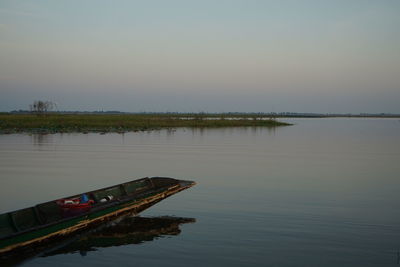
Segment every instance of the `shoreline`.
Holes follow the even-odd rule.
[[[293,125],[292,124],[278,121],[272,118],[239,116],[229,116],[211,117],[206,114],[193,114],[186,116],[163,114],[153,114],[149,115],[135,114],[119,114],[115,115],[97,114],[91,114],[87,115],[79,114],[54,114],[40,115],[26,114],[22,115],[10,114],[5,115],[0,115],[0,134],[15,134],[19,133],[38,134],[73,133],[98,133],[102,134],[109,133],[120,133],[146,131],[151,131],[163,129],[185,128],[215,128],[238,127],[268,127],[270,128]]]

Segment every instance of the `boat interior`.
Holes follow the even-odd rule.
[[[173,178],[159,177],[144,178],[100,189],[71,196],[63,199],[69,199],[80,198],[84,193],[88,196],[92,203],[85,209],[66,209],[59,206],[59,199],[39,204],[32,207],[26,208],[11,212],[0,214],[0,240],[11,235],[27,231],[46,225],[62,221],[74,216],[80,216],[86,213],[89,213],[95,210],[99,210],[122,202],[134,199],[141,199],[162,190],[175,186],[179,187],[181,181]]]

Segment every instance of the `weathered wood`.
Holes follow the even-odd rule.
[[[141,193],[141,195],[146,194],[152,194],[152,195],[137,199],[134,194],[132,199],[123,194],[123,198],[117,199],[109,204],[92,208],[94,210],[78,216],[62,219],[62,220],[32,228],[31,231],[20,231],[11,213],[10,217],[13,227],[17,230],[16,234],[10,235],[10,244],[4,245],[1,242],[7,240],[7,237],[0,239],[0,251],[0,255],[39,243],[45,242],[46,240],[69,235],[92,225],[96,225],[112,219],[128,212],[137,214],[141,211],[170,196],[194,185],[194,182],[176,180],[171,178],[156,178],[161,180],[166,184],[174,182],[175,184],[168,187],[162,187],[158,188],[153,182],[153,188],[147,193]],[[32,207],[35,217],[39,223],[43,222],[36,207]],[[35,232],[44,234],[24,241],[24,235],[34,234]],[[52,231],[53,228],[59,228],[62,227],[64,228]],[[170,181],[163,179],[172,179]],[[126,193],[125,189],[122,193]],[[160,192],[152,192],[155,190]],[[151,178],[146,178],[151,181]],[[107,189],[114,187],[108,187]]]

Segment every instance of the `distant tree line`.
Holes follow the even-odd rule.
[[[33,104],[30,105],[30,109],[31,113],[34,113],[38,115],[43,115],[49,112],[54,110],[56,108],[56,104],[53,102],[49,101],[45,101],[37,100],[38,101],[34,101]]]

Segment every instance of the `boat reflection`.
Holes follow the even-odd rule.
[[[197,220],[193,218],[187,218],[167,216],[157,217],[138,217],[125,217],[123,218],[91,231],[83,235],[66,245],[41,255],[43,257],[53,256],[59,254],[79,253],[84,256],[89,252],[95,251],[99,248],[113,247],[134,244],[138,244],[150,241],[166,236],[178,235],[181,233],[180,224],[189,223],[193,223]]]
[[[57,239],[43,246],[37,245],[28,249],[5,258],[0,258],[0,266],[12,266],[19,265],[38,257],[48,257],[63,254],[80,253],[83,257],[89,252],[102,248],[138,244],[145,242],[152,241],[165,236],[172,236],[181,234],[180,225],[186,223],[194,223],[197,219],[171,216],[151,217],[146,217],[134,216],[133,213],[117,218],[117,219],[92,229],[81,232],[66,239]]]

